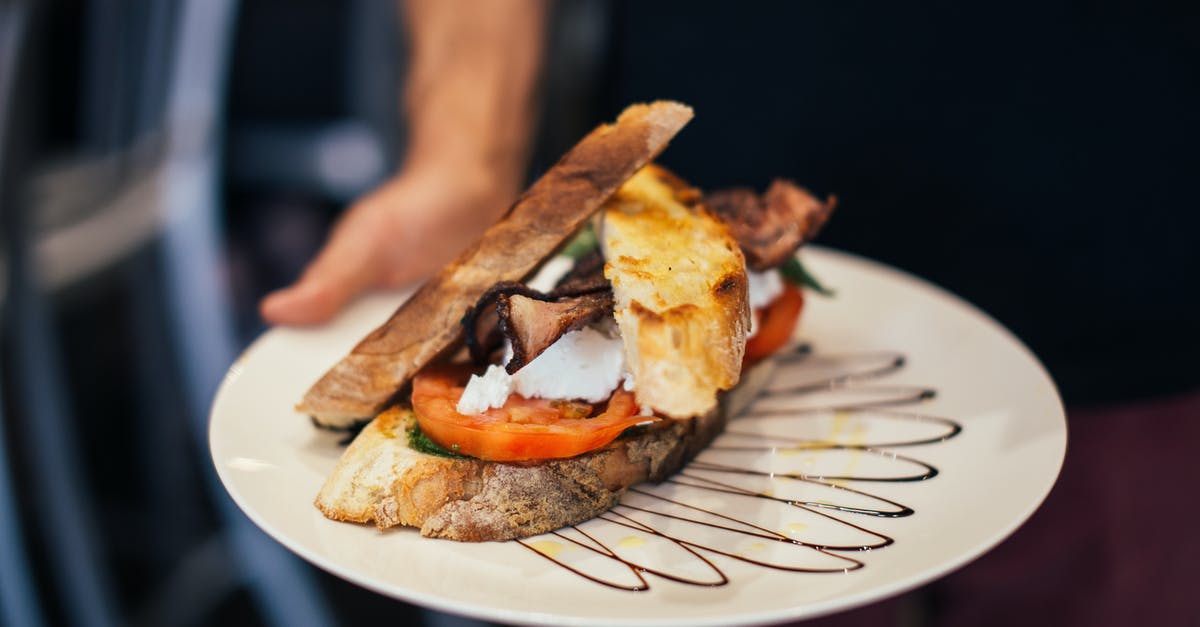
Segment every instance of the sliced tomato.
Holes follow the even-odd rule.
[[[413,380],[412,405],[422,431],[435,442],[448,450],[490,461],[508,462],[571,457],[600,448],[612,441],[625,429],[654,418],[638,415],[634,395],[622,389],[616,390],[601,413],[591,417],[579,417],[591,413],[592,408],[586,404],[543,399],[529,399],[513,393],[503,407],[490,409],[479,415],[460,414],[456,408],[463,391],[463,376],[456,371],[436,370],[418,376]]]
[[[794,285],[785,283],[783,291],[780,295],[763,309],[753,314],[759,316],[756,335],[747,341],[743,364],[748,364],[761,360],[782,348],[790,341],[804,305],[804,297],[800,289]]]

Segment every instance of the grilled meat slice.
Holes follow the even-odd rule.
[[[513,374],[530,362],[566,333],[580,328],[611,314],[613,310],[613,295],[610,289],[569,297],[555,301],[532,298],[520,294],[504,295],[497,300],[496,308],[502,332],[511,342],[513,354],[506,367],[508,373]]]
[[[776,179],[762,196],[747,188],[734,188],[712,192],[705,197],[705,201],[729,227],[746,257],[747,266],[753,270],[763,271],[784,263],[800,245],[814,238],[826,221],[837,203],[833,195],[825,201],[819,200],[807,190],[785,179]]]

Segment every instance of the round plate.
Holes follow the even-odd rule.
[[[213,403],[209,445],[218,474],[234,500],[257,525],[297,554],[336,575],[383,594],[439,610],[495,621],[548,625],[750,625],[828,614],[896,594],[953,571],[997,544],[1026,520],[1047,495],[1060,469],[1066,446],[1065,414],[1053,383],[1038,361],[1016,338],[986,315],[939,288],[886,266],[843,253],[811,246],[803,252],[805,265],[838,293],[832,299],[810,295],[798,337],[812,348],[776,368],[769,390],[676,480],[630,493],[612,513],[565,531],[519,542],[468,544],[422,538],[412,529],[387,530],[326,520],[311,503],[344,449],[339,435],[319,430],[291,409],[312,382],[393,311],[405,294],[377,295],[361,300],[331,324],[314,330],[275,329],[258,339],[230,369]]]

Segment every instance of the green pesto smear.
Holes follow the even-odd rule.
[[[441,446],[428,437],[421,429],[419,425],[414,423],[407,433],[409,447],[421,453],[450,458],[466,458],[467,456],[462,455]]]

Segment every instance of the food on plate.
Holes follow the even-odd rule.
[[[388,406],[402,386],[422,367],[455,344],[462,334],[457,319],[490,287],[498,281],[523,279],[573,234],[620,185],[663,150],[670,139],[693,117],[691,108],[676,102],[661,101],[627,108],[614,124],[601,126],[586,136],[514,202],[514,206],[472,246],[427,282],[387,322],[363,340],[308,390],[297,409],[324,426],[347,427],[374,417]]]
[[[505,540],[538,534],[591,518],[613,506],[628,487],[640,482],[665,480],[719,434],[728,418],[760,388],[770,370],[769,354],[788,342],[803,300],[776,266],[791,267],[790,277],[807,276],[794,260],[795,248],[815,235],[833,207],[789,183],[777,182],[761,197],[745,189],[715,195],[712,209],[701,193],[658,165],[626,166],[662,149],[669,135],[635,157],[620,160],[621,175],[614,185],[593,185],[593,194],[580,195],[593,209],[539,204],[540,210],[573,216],[569,222],[556,221],[535,254],[522,248],[520,233],[543,224],[531,207],[520,213],[523,228],[498,232],[494,226],[480,242],[432,280],[311,389],[299,407],[325,425],[342,425],[381,412],[356,436],[316,498],[317,508],[334,520],[418,527],[423,535],[465,541]],[[556,197],[552,185],[618,178],[594,163],[581,175],[577,147],[526,193]],[[675,102],[632,106],[608,132],[596,131],[583,141],[614,134],[637,111],[691,112]],[[427,339],[394,326],[433,318],[454,327],[452,333],[424,326]],[[583,227],[571,249],[576,260],[552,254]],[[499,259],[510,248],[523,265]],[[360,393],[351,386],[356,381],[370,381]],[[746,258],[757,260],[748,273]]]
[[[833,294],[804,269],[795,254],[797,248],[814,238],[828,219],[836,205],[836,198],[831,196],[825,201],[819,200],[807,190],[783,179],[776,179],[761,196],[748,188],[733,188],[708,194],[704,200],[730,228],[745,255],[752,287],[759,288],[751,290],[755,331],[746,346],[745,359],[747,363],[754,363],[782,348],[790,339],[804,305],[803,286],[825,295]]]

